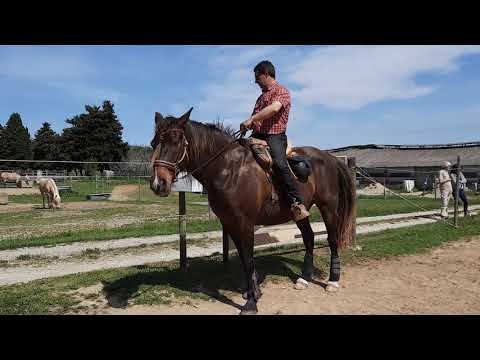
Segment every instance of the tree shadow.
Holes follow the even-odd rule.
[[[130,300],[139,296],[153,287],[159,290],[169,293],[177,291],[188,293],[200,293],[220,302],[238,309],[242,309],[243,305],[238,304],[220,292],[220,290],[242,294],[245,289],[245,277],[239,260],[236,256],[230,258],[229,264],[225,264],[218,259],[212,258],[203,258],[189,259],[189,265],[186,271],[179,268],[169,268],[169,266],[150,266],[144,265],[135,267],[141,271],[133,275],[123,277],[112,282],[102,281],[104,294],[110,307],[117,308],[126,308]],[[297,269],[301,268],[302,262],[285,256],[289,252],[255,257],[256,268],[260,278],[261,283],[267,274],[287,278],[294,282],[298,279],[298,272],[293,271],[292,268]],[[155,296],[161,297],[162,293],[154,292]],[[323,271],[317,269],[317,273],[323,274]],[[322,283],[314,282],[320,285]]]

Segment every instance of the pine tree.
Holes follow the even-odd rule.
[[[122,135],[123,127],[120,122],[115,113],[113,104],[108,100],[103,102],[102,108],[95,106],[85,106],[86,113],[78,115],[71,119],[65,121],[72,126],[63,131],[61,139],[61,156],[67,160],[80,161],[95,161],[114,162],[124,160],[127,155],[128,149],[128,144],[122,140]],[[101,164],[98,166],[91,166],[75,167],[79,169],[87,170],[91,173],[98,169],[101,170],[111,168],[106,164]]]
[[[3,153],[3,158],[7,159],[30,160],[32,159],[31,140],[28,128],[24,127],[19,113],[13,113],[10,117],[2,131],[2,137],[3,149],[1,150]],[[29,168],[31,166],[27,163],[19,162],[19,163],[10,164],[23,169]]]
[[[2,137],[3,131],[4,129],[1,123],[0,125],[0,159],[3,159],[4,157],[4,141]]]
[[[33,150],[33,160],[58,160],[59,152],[58,135],[52,130],[51,126],[48,122],[44,122],[41,127],[37,132],[34,139],[32,144]],[[39,169],[46,169],[50,170],[52,169],[59,168],[59,165],[54,163],[37,163],[35,167]]]

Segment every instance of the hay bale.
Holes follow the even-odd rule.
[[[8,194],[4,193],[0,193],[0,205],[8,205]]]

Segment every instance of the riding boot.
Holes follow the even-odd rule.
[[[291,210],[293,215],[294,221],[297,222],[302,220],[310,216],[310,215],[305,206],[303,203],[299,203],[298,201],[294,201],[291,206]]]

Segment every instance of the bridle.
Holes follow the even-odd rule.
[[[161,145],[165,134],[171,132],[178,132],[182,134],[183,144],[184,149],[183,154],[180,159],[174,162],[170,162],[163,160],[152,160],[152,166],[154,171],[156,167],[165,167],[174,174],[172,181],[172,183],[178,180],[177,177],[180,170],[178,165],[188,156],[187,148],[188,146],[188,142],[182,129],[169,129],[161,133],[159,137],[159,143],[156,148],[152,156],[152,159],[160,155]],[[215,155],[210,158],[192,171],[186,173],[181,179],[185,178],[190,175],[209,164],[219,156],[232,144],[240,140],[245,135],[246,131],[238,131],[233,134],[234,140],[230,142],[224,147]]]
[[[175,182],[180,171],[179,165],[188,155],[187,149],[188,145],[188,142],[185,136],[183,129],[169,129],[162,132],[159,136],[159,143],[155,149],[153,154],[152,159],[160,155],[162,140],[164,139],[164,135],[171,132],[174,133],[181,133],[183,142],[183,153],[180,160],[178,155],[176,162],[171,162],[163,160],[152,160],[152,166],[154,171],[158,167],[164,167],[173,173],[173,177],[172,182]]]

